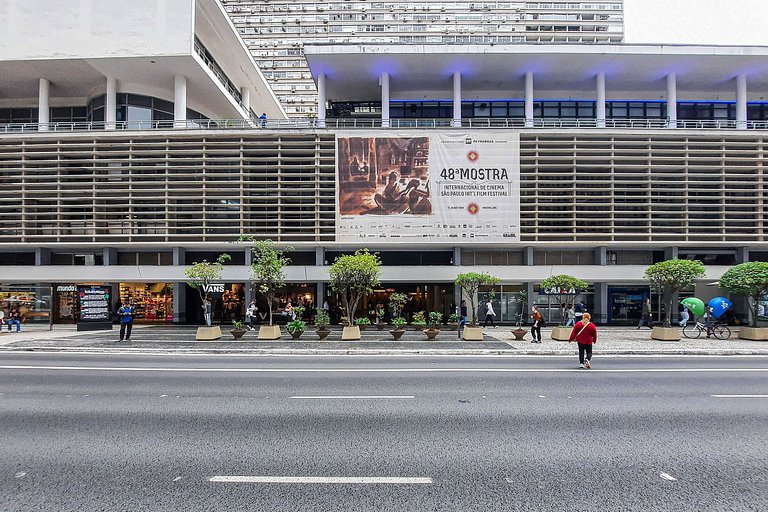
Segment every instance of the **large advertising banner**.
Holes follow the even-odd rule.
[[[337,201],[336,240],[341,243],[388,242],[448,243],[467,242],[507,243],[520,241],[520,173],[519,134],[505,131],[449,131],[434,133],[384,131],[337,138]]]

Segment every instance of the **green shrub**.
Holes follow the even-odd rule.
[[[306,329],[306,323],[301,320],[297,319],[290,322],[286,324],[286,330],[291,334],[298,332],[304,332]]]
[[[397,317],[392,320],[392,324],[397,328],[395,329],[400,329],[404,326],[405,326],[407,322],[406,321],[403,317]]]
[[[430,312],[428,316],[429,320],[429,327],[433,329],[437,329],[442,322],[443,314],[439,312]]]
[[[319,328],[327,328],[330,323],[330,318],[328,313],[324,310],[320,309],[321,310],[317,310],[315,317],[315,325]]]
[[[359,318],[355,318],[355,325],[361,326],[364,325],[370,325],[371,323],[370,319],[366,317],[357,317]]]
[[[414,314],[412,320],[411,324],[418,326],[424,326],[426,325],[425,312],[421,311]]]

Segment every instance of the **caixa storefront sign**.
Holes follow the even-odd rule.
[[[216,293],[223,294],[225,290],[225,283],[212,283],[208,284],[202,286],[204,293]]]

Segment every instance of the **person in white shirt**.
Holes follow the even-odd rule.
[[[247,321],[249,330],[254,330],[254,321],[256,317],[258,309],[256,305],[255,301],[252,300],[248,306],[246,312]]]
[[[485,320],[484,327],[487,327],[489,322],[491,323],[492,327],[496,327],[494,320],[496,315],[491,301],[489,298],[486,305],[486,316]]]

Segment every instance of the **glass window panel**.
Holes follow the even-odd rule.
[[[617,118],[626,118],[628,115],[628,109],[625,107],[615,107],[615,105],[612,109],[612,117]]]
[[[492,107],[491,112],[492,117],[507,117],[507,109],[506,105],[502,107],[496,106]]]
[[[490,117],[491,111],[488,102],[482,102],[480,103],[475,103],[474,112],[475,117]]]
[[[642,107],[633,107],[629,109],[629,113],[630,117],[635,118],[640,118],[644,117],[645,113],[644,108]]]
[[[134,106],[138,106],[150,108],[152,107],[152,98],[148,96],[138,95],[134,94],[130,94],[128,97],[128,104]]]
[[[579,107],[578,110],[578,117],[582,118],[583,117],[589,118],[590,117],[595,117],[595,112],[593,107],[586,108],[584,107]]]
[[[577,110],[575,106],[565,106],[561,108],[561,117],[566,118],[573,118],[577,116]]]

